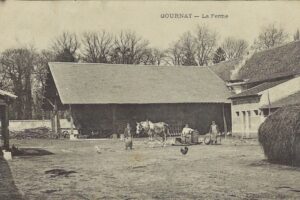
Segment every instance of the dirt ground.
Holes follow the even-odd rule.
[[[134,140],[134,150],[124,151],[124,143],[118,140],[77,141],[59,140],[12,140],[10,144],[15,144],[22,148],[33,148],[28,150],[30,156],[19,156],[8,162],[9,169],[18,193],[25,199],[48,200],[62,199],[66,200],[87,199],[221,199],[300,199],[300,168],[270,164],[266,162],[262,150],[256,141],[244,141],[228,139],[221,145],[198,145],[190,146],[187,155],[182,155],[178,146],[167,146],[163,148],[156,145],[151,145],[145,140]],[[51,155],[39,155],[47,153]],[[97,154],[96,145],[99,149]],[[0,195],[4,192],[2,188]]]

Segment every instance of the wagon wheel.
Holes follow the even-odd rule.
[[[210,136],[206,136],[205,138],[204,136],[204,142],[207,146],[208,145],[211,143],[211,137]]]
[[[69,132],[66,130],[62,132],[63,139],[64,138],[69,138],[70,136]]]

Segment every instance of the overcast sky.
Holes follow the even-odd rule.
[[[288,32],[294,33],[297,28],[300,28],[300,2],[273,2],[226,2],[222,1],[214,2],[174,2],[166,1],[144,2],[133,1],[119,2],[115,1],[111,2],[94,2],[96,1],[80,2],[67,1],[61,2],[57,1],[51,2],[22,2],[8,2],[0,3],[0,51],[10,47],[17,47],[32,44],[39,49],[48,47],[52,39],[63,31],[69,31],[79,33],[104,29],[116,33],[123,29],[129,29],[134,30],[140,35],[149,40],[152,47],[166,48],[171,42],[175,40],[184,32],[188,30],[194,30],[197,24],[206,24],[219,33],[221,39],[227,36],[233,36],[246,39],[251,43],[256,36],[263,25],[275,22],[282,25]],[[201,16],[199,18],[183,19],[164,19],[159,16],[165,13],[184,13]],[[205,19],[201,18],[202,14],[229,14],[228,19]]]

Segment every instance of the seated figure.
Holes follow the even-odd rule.
[[[182,131],[181,136],[182,141],[185,143],[186,143],[190,142],[191,138],[191,135],[194,130],[191,128],[190,129],[188,124],[186,124]]]

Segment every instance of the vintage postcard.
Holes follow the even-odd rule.
[[[0,200],[40,200],[157,199],[300,199],[300,1],[0,1],[0,195]]]

